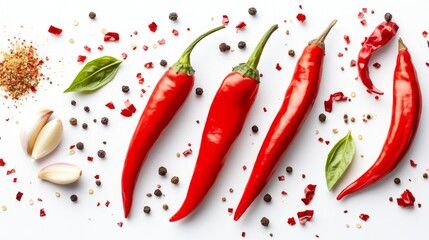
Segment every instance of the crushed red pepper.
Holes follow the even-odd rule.
[[[301,199],[304,204],[307,205],[310,203],[314,196],[315,195],[316,185],[310,184],[308,184],[304,191],[305,197]]]
[[[411,192],[407,189],[402,193],[400,198],[397,198],[397,204],[401,207],[405,208],[406,207],[410,207],[414,206],[415,198]]]
[[[301,211],[297,213],[297,214],[300,224],[304,225],[307,221],[311,221],[312,218],[314,214],[314,210],[303,210],[305,211]]]

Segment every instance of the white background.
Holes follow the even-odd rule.
[[[91,239],[241,239],[242,232],[246,233],[245,239],[358,239],[396,239],[400,236],[421,240],[426,232],[429,201],[428,180],[421,177],[428,167],[426,142],[428,113],[427,103],[429,48],[422,32],[429,31],[426,1],[211,1],[105,1],[4,1],[0,10],[0,50],[7,51],[7,38],[19,37],[33,42],[42,57],[49,56],[43,70],[53,83],[42,82],[37,93],[22,101],[0,99],[0,156],[7,164],[0,168],[0,205],[7,206],[7,211],[0,211],[0,238]],[[273,34],[264,51],[258,68],[263,74],[258,95],[239,137],[229,152],[226,163],[215,184],[200,207],[187,219],[174,223],[167,221],[180,206],[186,194],[199,148],[199,143],[210,103],[222,80],[234,66],[246,60],[264,32],[275,22],[280,28]],[[273,201],[267,205],[259,196],[238,222],[233,221],[227,209],[236,207],[264,137],[281,103],[297,60],[308,41],[318,36],[333,19],[339,19],[326,40],[326,55],[320,91],[313,108],[301,130],[263,192],[272,194]],[[142,169],[136,189],[131,216],[125,220],[123,216],[120,183],[123,162],[131,135],[154,85],[166,69],[158,64],[162,58],[172,65],[191,41],[203,32],[221,24],[222,15],[228,15],[230,22],[228,27],[204,39],[194,50],[191,60],[196,72],[195,86],[204,88],[204,95],[198,98],[193,91],[182,108],[151,151]],[[397,39],[400,35],[409,48],[420,80],[424,102],[420,127],[412,147],[396,170],[373,186],[340,201],[334,198],[344,187],[363,173],[377,159],[390,123],[393,72],[397,53]],[[51,154],[38,162],[32,162],[21,148],[18,135],[22,112],[33,106],[45,106],[55,110],[54,114],[64,121],[64,134],[60,146]],[[378,100],[368,94],[357,76],[356,68],[349,66],[351,60],[356,59],[362,40],[382,21],[385,12],[390,12],[400,28],[392,42],[375,54],[371,63],[380,62],[381,69],[369,68],[374,84],[386,93]],[[128,54],[114,80],[103,88],[91,94],[62,93],[84,65],[76,61],[78,55],[87,55],[88,61],[100,56],[109,55],[119,58],[124,51]],[[356,146],[356,156],[346,175],[331,193],[326,189],[324,167],[329,150],[348,130],[352,131]],[[59,186],[37,179],[38,169],[53,162],[72,162],[84,169],[80,182],[71,186]],[[327,121],[321,125],[317,116],[324,111],[323,101],[339,90],[350,96],[355,91],[356,97],[350,102],[334,102],[333,113],[327,113]],[[395,199],[406,189],[411,190],[421,206],[405,209],[398,206]],[[288,226],[287,219],[306,209],[314,209],[314,218],[305,225]],[[300,201],[308,184],[317,184],[316,193],[312,202],[307,207]],[[121,117],[120,110],[127,99],[136,106],[138,112],[129,118]],[[102,28],[121,34],[120,42],[103,43]],[[79,141],[85,142],[85,150],[69,155],[69,147]],[[70,117],[76,117],[80,123],[87,122],[89,126],[87,130],[67,124]],[[165,196],[148,198],[145,194],[156,189],[158,183]],[[47,32],[50,25],[63,28],[61,36],[54,36]],[[222,42],[229,44],[233,51],[221,54],[217,46]],[[367,7],[366,26],[361,25],[357,14]],[[193,151],[190,156],[177,158],[175,153],[187,150],[189,142]],[[345,124],[342,119],[344,114],[355,117],[357,122]],[[160,166],[168,167],[167,177],[160,177],[157,172]],[[303,25],[296,20],[297,13],[303,13],[308,17]],[[146,27],[154,20],[159,29],[154,34]],[[100,159],[95,155],[100,148],[107,151],[106,159]],[[168,19],[169,12],[177,12],[179,17],[176,23]],[[264,216],[271,220],[269,227],[263,227],[259,221]],[[180,177],[179,186],[171,185],[170,178],[175,175]],[[255,18],[246,12],[252,6],[259,10]],[[236,47],[240,39],[248,44],[244,51]],[[243,20],[248,27],[237,31],[234,27]],[[136,76],[141,71],[146,83],[139,85]],[[131,90],[127,95],[121,92],[121,85],[129,85]],[[373,118],[367,123],[362,122],[363,114],[372,114]],[[99,120],[105,115],[110,121],[108,126],[101,125]],[[111,100],[117,106],[114,111],[104,106]],[[364,212],[371,217],[365,223],[358,216]],[[150,215],[143,214],[145,204],[153,208]],[[100,174],[101,188],[95,185],[95,174]],[[69,200],[71,193],[79,196],[78,202],[74,203]],[[290,175],[285,173],[285,167],[291,165],[295,171]],[[24,193],[21,201],[14,200],[18,190]],[[97,12],[95,21],[87,18],[90,11]],[[154,69],[145,69],[143,64],[152,61]],[[251,125],[260,126],[257,134],[251,133]],[[165,45],[153,47],[159,39],[165,39]],[[351,43],[346,45],[343,35],[350,35]],[[295,58],[288,56],[288,49],[295,49]],[[42,207],[48,216],[42,218],[38,215]],[[330,141],[329,145],[317,141],[319,137]],[[419,164],[414,168],[409,165],[410,158]],[[402,180],[398,186],[392,182],[396,176]],[[16,174],[6,175],[6,170],[16,169]],[[93,49],[89,54],[82,48],[87,45]],[[162,210],[162,204],[169,204],[169,211]],[[69,105],[72,99],[77,101],[76,108]],[[283,174],[287,179],[281,182],[276,179]],[[179,36],[173,36],[172,29],[179,30]],[[90,106],[90,113],[84,112],[83,106]],[[87,162],[87,156],[94,156],[94,162]],[[105,48],[102,52],[96,49],[101,43]],[[150,46],[148,51],[141,50],[143,45]],[[140,97],[141,87],[148,91]],[[137,45],[136,51],[131,49],[132,42]],[[279,72],[275,67],[277,62],[282,68]],[[88,195],[89,189],[94,189],[94,195]],[[333,134],[332,128],[337,128],[339,133]],[[74,44],[69,43],[70,38],[75,40]],[[18,183],[11,182],[15,176]],[[31,198],[35,205],[28,204]],[[284,189],[286,196],[280,194]]]

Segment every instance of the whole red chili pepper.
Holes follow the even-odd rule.
[[[378,158],[372,166],[361,176],[349,185],[337,196],[337,200],[341,199],[345,196],[364,188],[376,182],[395,169],[409,149],[412,143],[418,127],[422,109],[422,99],[421,92],[416,72],[413,65],[411,57],[401,38],[399,38],[399,48],[394,75],[393,92],[393,104],[390,128],[389,129],[384,145]]]
[[[264,140],[255,163],[242,197],[235,212],[234,220],[238,220],[241,216],[263,189],[269,180],[282,156],[295,137],[311,109],[318,93],[322,73],[322,69],[324,54],[324,41],[331,28],[335,25],[336,21],[335,19],[322,34],[316,39],[309,42],[298,61],[290,84],[286,92],[284,100]]]
[[[397,24],[389,20],[388,22],[384,22],[378,25],[369,37],[363,42],[362,47],[360,51],[358,56],[357,63],[358,74],[362,82],[367,89],[368,93],[375,93],[383,96],[383,92],[376,88],[373,84],[369,74],[369,62],[371,58],[373,53],[380,48],[386,45],[396,34],[399,28]]]
[[[276,23],[267,31],[258,44],[250,57],[246,63],[235,67],[232,72],[226,76],[216,94],[211,104],[202,136],[199,153],[186,197],[181,207],[175,215],[170,218],[171,222],[179,220],[185,217],[189,214],[197,207],[207,194],[214,183],[224,163],[225,158],[231,146],[240,133],[248,113],[254,101],[258,91],[259,85],[259,72],[257,68],[264,46],[273,32],[279,27]]]
[[[177,62],[165,72],[156,85],[151,95],[141,116],[130,142],[123,168],[122,177],[122,194],[124,211],[125,217],[128,217],[132,204],[134,189],[141,167],[148,153],[153,145],[185,101],[192,89],[194,82],[194,70],[190,63],[190,56],[191,52],[198,42],[210,34],[226,27],[222,25],[203,34],[193,41],[184,52]]]

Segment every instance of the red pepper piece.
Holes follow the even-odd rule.
[[[261,192],[270,179],[278,164],[282,156],[298,132],[311,109],[318,93],[321,77],[324,54],[324,41],[331,28],[335,25],[336,21],[335,19],[322,34],[316,39],[309,42],[298,61],[290,84],[286,92],[284,100],[266,136],[260,149],[259,153],[239,204],[235,211],[234,220],[238,220],[255,199]]]
[[[179,110],[191,91],[194,83],[194,70],[190,63],[190,56],[191,52],[198,42],[207,36],[226,27],[222,25],[203,34],[193,41],[184,52],[177,62],[165,72],[155,87],[140,118],[130,142],[123,168],[122,177],[122,193],[123,205],[125,217],[128,217],[132,204],[134,188],[139,175],[140,169],[149,151],[160,135],[174,117],[175,113]]]
[[[114,42],[119,41],[120,38],[118,33],[114,32],[107,32],[104,36],[104,41],[107,42]]]
[[[407,189],[402,193],[400,198],[397,198],[397,204],[402,207],[410,207],[414,206],[415,198],[411,192]]]
[[[377,89],[373,84],[369,74],[369,62],[374,52],[387,44],[396,34],[399,28],[397,24],[393,22],[383,22],[377,26],[370,36],[364,41],[361,49],[358,56],[357,62],[358,74],[362,82],[367,89],[368,93],[375,93],[383,96],[383,92]]]
[[[345,196],[369,186],[382,178],[395,169],[409,149],[414,139],[418,127],[422,109],[422,99],[421,92],[416,72],[412,62],[411,56],[408,51],[401,38],[399,40],[399,50],[394,73],[393,94],[393,106],[390,127],[384,145],[378,158],[370,168],[361,176],[349,185],[337,196],[337,200],[341,199]]]
[[[264,47],[272,33],[279,27],[276,23],[267,31],[258,44],[246,63],[235,67],[232,72],[226,76],[216,94],[209,110],[201,141],[200,149],[194,170],[186,197],[181,207],[176,214],[170,218],[170,222],[179,220],[190,214],[202,201],[207,194],[214,183],[223,165],[228,152],[235,140],[239,135],[241,131],[247,115],[256,97],[259,86],[259,73],[257,66]]]
[[[49,30],[48,28],[48,32],[55,35],[59,35],[61,34],[63,30],[54,26],[50,25]]]

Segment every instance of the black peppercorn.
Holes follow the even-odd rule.
[[[293,172],[293,168],[291,166],[287,166],[286,168],[286,172],[290,174]]]
[[[107,125],[109,121],[110,120],[106,117],[102,117],[101,119],[101,123],[104,125]]]
[[[83,123],[82,126],[83,129],[87,129],[88,128],[88,124],[87,123]]]
[[[265,202],[271,202],[272,198],[270,194],[265,194],[263,198]]]
[[[105,158],[106,154],[107,153],[103,150],[98,150],[97,155],[99,156],[97,157],[104,158]]]
[[[253,131],[251,132],[257,133],[259,129],[258,126],[254,125],[253,125],[251,129]]]
[[[154,192],[154,195],[158,197],[162,196],[162,191],[160,189],[156,189]]]
[[[250,7],[248,10],[248,13],[253,16],[256,15],[257,11],[258,10],[254,7]]]
[[[270,221],[269,220],[268,218],[264,217],[260,220],[261,224],[261,225],[266,226],[268,226]]]
[[[78,142],[76,145],[76,148],[80,150],[84,149],[84,144],[82,142]]]
[[[326,115],[324,113],[320,113],[322,114],[319,114],[319,121],[321,122],[325,122],[326,118]]]
[[[225,52],[230,50],[230,46],[223,42],[223,44],[222,42],[219,46],[219,50],[222,52]]]
[[[87,106],[85,106],[84,109],[85,112],[89,112],[90,110],[91,109]]]
[[[179,182],[179,177],[175,176],[174,175],[171,179],[171,183],[174,184],[178,184]]]
[[[246,42],[242,41],[239,41],[238,43],[238,47],[239,49],[243,49],[246,48]]]
[[[148,206],[144,206],[143,211],[144,213],[149,214],[151,212],[151,208]]]
[[[423,173],[422,177],[423,175],[423,178],[427,179],[425,178],[428,178],[428,173],[424,172],[426,173]]]
[[[384,17],[386,22],[390,22],[392,19],[392,14],[388,13],[385,13]]]
[[[70,124],[74,126],[77,125],[77,119],[73,117],[69,119]]]
[[[164,176],[167,174],[167,170],[164,166],[160,166],[162,167],[159,167],[158,171],[159,175]]]
[[[98,178],[95,182],[97,186],[100,186],[101,184],[101,182]]]
[[[76,106],[76,101],[75,100],[71,100],[71,104],[72,106]]]
[[[72,202],[76,202],[78,199],[77,195],[74,194],[70,196],[70,198]]]
[[[291,48],[288,52],[288,54],[290,57],[294,57],[295,55],[295,51],[292,49]]]
[[[169,208],[167,204],[163,204],[162,207],[164,210],[168,210]]]
[[[396,184],[400,184],[401,181],[400,178],[396,177],[394,180],[395,185]]]
[[[167,66],[167,61],[163,59],[160,61],[160,65],[163,67]]]
[[[96,13],[92,11],[89,13],[89,18],[91,19],[95,19],[96,15]]]
[[[123,85],[121,89],[123,93],[128,93],[130,89],[129,86],[125,85]]]
[[[169,19],[173,21],[176,21],[178,18],[178,14],[175,12],[171,12],[169,15]]]
[[[201,87],[197,87],[195,91],[196,93],[196,95],[201,96],[203,93],[203,89]]]

